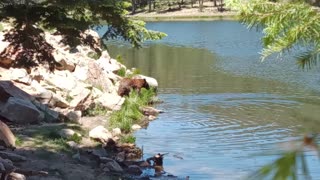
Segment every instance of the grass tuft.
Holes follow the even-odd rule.
[[[131,131],[131,126],[135,123],[139,123],[139,121],[143,116],[143,115],[140,110],[139,107],[146,106],[150,101],[155,94],[154,90],[152,89],[149,90],[142,88],[139,94],[137,91],[131,91],[129,95],[126,99],[120,110],[112,113],[110,119],[110,123],[111,127],[119,127],[123,132],[128,133]]]
[[[136,140],[136,138],[134,136],[130,135],[126,135],[124,136],[123,136],[120,138],[120,142],[123,143],[133,143],[134,144]]]
[[[100,55],[98,53],[94,52],[89,52],[87,55],[88,57],[94,59],[94,60],[98,60],[100,57]]]
[[[81,142],[82,138],[81,136],[80,136],[76,133],[74,134],[69,138],[68,139],[69,141],[73,141],[79,144]]]
[[[117,73],[117,75],[122,76],[120,77],[125,77],[126,75],[126,68],[122,67],[122,69],[121,67]]]
[[[117,55],[115,59],[119,62],[119,63],[124,64],[124,60],[120,54],[118,55]]]
[[[17,146],[21,146],[23,143],[22,139],[20,138],[22,137],[16,136],[15,145]]]
[[[95,104],[95,105],[87,109],[83,112],[83,116],[90,116],[88,117],[99,116],[99,115],[103,116],[107,114],[108,110],[100,104]]]

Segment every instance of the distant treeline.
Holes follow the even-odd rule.
[[[199,8],[199,11],[203,11],[204,6],[204,2],[212,2],[212,6],[217,8],[220,12],[224,10],[223,6],[224,6],[223,0],[131,0],[132,7],[131,8],[131,13],[134,14],[138,12],[144,11],[153,12],[153,11],[160,12],[164,12],[171,11],[180,10],[183,8],[195,8],[193,7]]]

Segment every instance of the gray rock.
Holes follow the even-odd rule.
[[[0,115],[4,117],[13,122],[21,124],[31,123],[43,121],[45,117],[44,113],[38,110],[34,104],[27,100],[21,99],[14,97],[10,97],[6,103],[1,109],[0,111]]]
[[[150,116],[148,115],[156,116],[160,113],[164,113],[162,112],[164,111],[156,109],[152,107],[144,107],[140,108],[140,109],[144,115]]]
[[[96,127],[89,132],[89,137],[95,139],[96,139],[102,142],[108,142],[109,139],[113,137],[111,133],[105,128],[102,126],[98,126]]]
[[[69,147],[70,146],[72,149],[76,150],[80,148],[79,144],[75,143],[77,142],[72,141],[68,141],[67,143]]]
[[[141,126],[137,124],[133,124],[135,125],[132,125],[131,129],[133,130],[137,130],[141,129]]]
[[[66,114],[68,115],[66,115],[69,120],[70,121],[74,123],[76,123],[80,124],[81,120],[82,112],[80,111],[71,111]]]
[[[11,73],[10,72],[11,76],[11,80],[22,83],[30,85],[32,81],[32,78],[30,77],[25,69],[11,68],[10,67]]]
[[[119,128],[114,128],[112,131],[113,136],[121,135],[121,129]]]
[[[72,129],[62,129],[59,131],[59,135],[63,138],[67,139],[73,136],[75,133]]]
[[[93,155],[99,159],[102,157],[106,157],[107,155],[106,151],[104,150],[106,149],[101,148],[99,149],[95,149],[92,151],[92,155]]]
[[[99,162],[102,163],[106,163],[114,161],[113,159],[106,157],[100,157]]]
[[[118,153],[116,157],[116,161],[120,162],[124,162],[125,160],[126,155],[124,151],[119,153]]]
[[[8,159],[14,162],[19,162],[26,161],[27,159],[26,157],[16,154],[8,152],[0,151],[0,157],[5,158],[3,159]]]
[[[139,166],[135,165],[130,165],[127,170],[127,172],[131,174],[138,175],[142,174],[142,170]]]
[[[125,99],[126,98],[123,98],[117,94],[115,93],[104,93],[104,94],[100,96],[97,100],[97,102],[108,109],[113,110],[120,110],[123,103],[124,103]]]
[[[85,107],[83,108],[79,106],[84,106],[82,105],[86,104],[84,103],[90,99],[88,98],[91,93],[91,91],[86,87],[89,87],[89,85],[82,83],[78,83],[76,87],[76,88],[70,91],[69,96],[73,97],[72,98],[71,103],[70,101],[70,106],[77,109],[86,109],[90,107]],[[92,103],[88,103],[89,106]]]
[[[59,113],[49,108],[48,106],[36,101],[32,103],[39,109],[39,110],[43,112],[44,116],[44,121],[49,122],[58,122],[59,120]]]
[[[115,172],[123,172],[123,168],[115,161],[110,162],[106,163],[105,167],[107,167],[110,171]]]
[[[33,101],[36,99],[24,91],[17,87],[10,81],[0,81],[0,101],[5,103],[8,99],[10,96],[25,100]]]

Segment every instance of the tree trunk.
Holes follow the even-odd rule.
[[[151,7],[152,3],[151,5],[151,0],[148,0],[149,10],[150,13],[152,10],[152,5]]]
[[[217,0],[213,0],[214,6],[215,7],[217,7]]]
[[[136,5],[135,0],[130,1],[132,2],[132,14],[135,14],[136,10]]]
[[[203,1],[205,0],[199,0],[199,11],[202,12],[203,10]]]

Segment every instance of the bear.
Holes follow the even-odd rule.
[[[129,96],[131,89],[136,90],[139,92],[140,92],[141,88],[149,89],[149,85],[146,80],[147,79],[137,79],[123,78],[120,82],[120,83],[118,91],[118,95],[122,97],[125,96]]]

